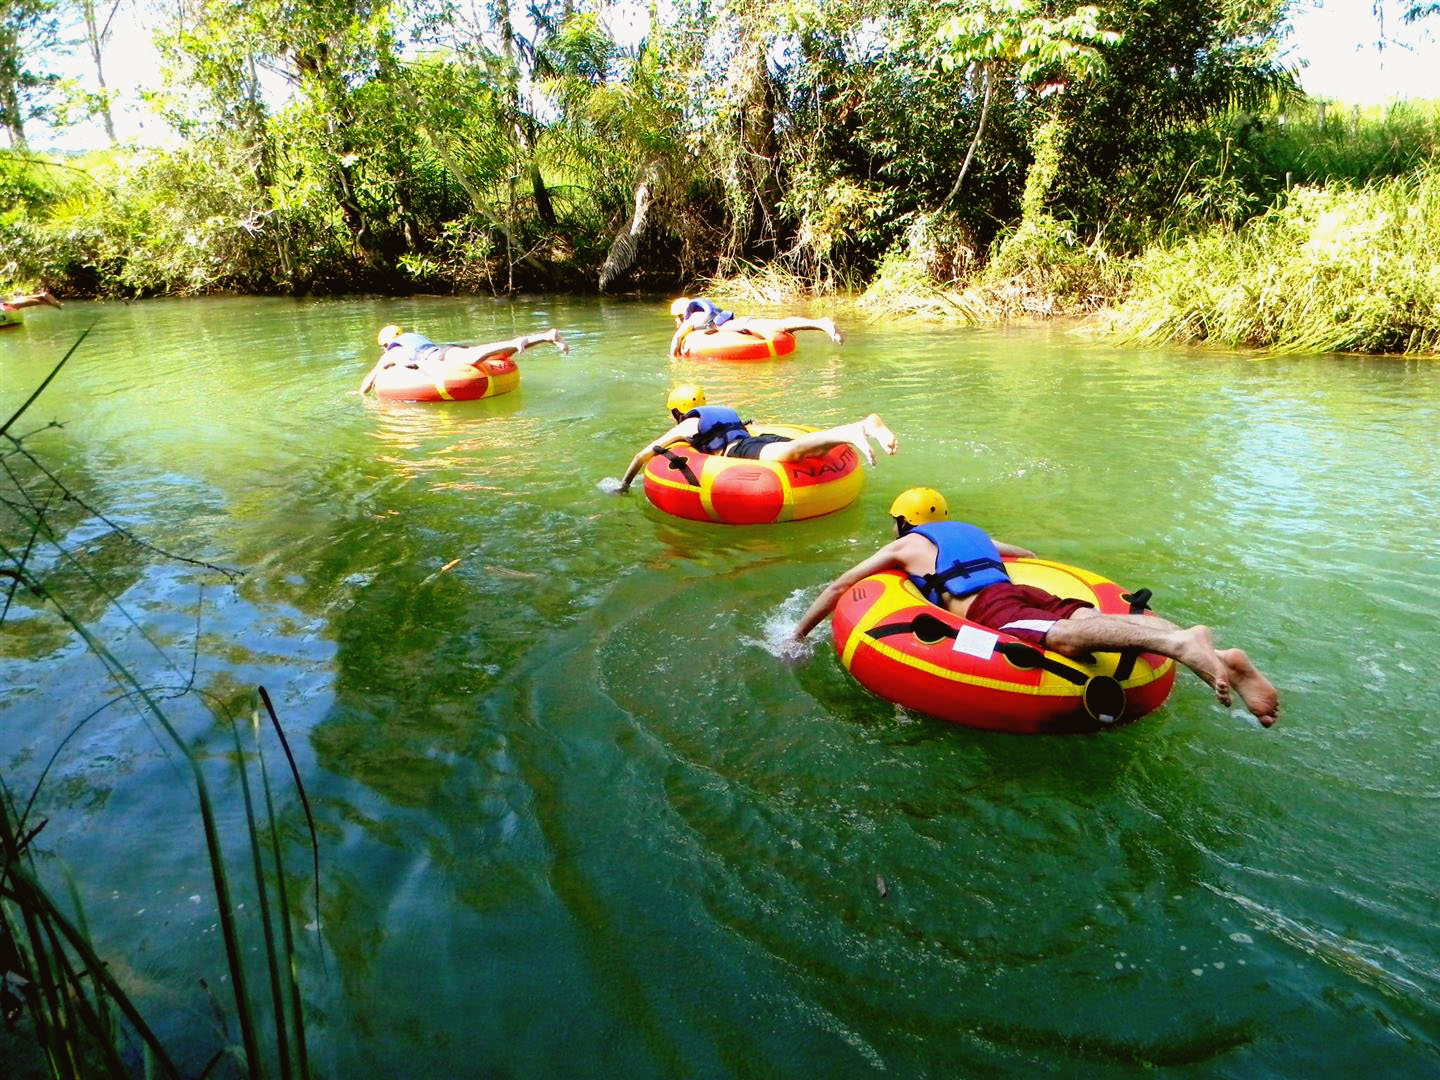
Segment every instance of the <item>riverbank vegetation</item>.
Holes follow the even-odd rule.
[[[1435,185],[1440,114],[1432,103],[1364,111],[1304,100],[1278,59],[1286,0],[1121,0],[1098,7],[1022,0],[780,0],[677,4],[663,16],[568,0],[467,9],[337,1],[305,6],[208,0],[159,30],[169,75],[154,100],[179,141],[167,150],[116,147],[64,162],[15,151],[1,158],[0,277],[73,295],[124,296],[249,292],[593,290],[668,292],[703,282],[749,301],[852,291],[874,315],[974,319],[1085,313],[1120,306],[1111,324],[1132,337],[1178,336],[1283,348],[1435,349],[1433,298],[1422,272],[1379,290],[1328,262],[1311,312],[1242,311],[1267,268],[1238,269],[1248,259],[1291,259],[1269,269],[1292,295],[1331,222],[1404,207],[1405,227],[1371,229],[1379,272],[1403,272],[1409,251],[1435,250],[1435,217],[1408,209]],[[1230,297],[1225,313],[1170,304],[1165,294]],[[1349,304],[1362,326],[1331,332],[1311,319]],[[1209,282],[1216,251],[1236,270],[1232,289]]]

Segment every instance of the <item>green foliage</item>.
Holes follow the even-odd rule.
[[[942,20],[935,32],[946,67],[963,67],[973,63],[1007,62],[1015,66],[1015,77],[1024,84],[1046,75],[1064,72],[1084,79],[1104,72],[1104,62],[1100,47],[1118,44],[1122,35],[1099,25],[1108,18],[1097,6],[1081,6],[1070,14],[1057,18],[1049,16],[1049,9],[1032,0],[973,0],[957,5],[952,0],[942,8]],[[958,6],[953,15],[943,13]]]
[[[1252,111],[1287,107],[1297,96],[1291,77],[1277,64],[1277,29],[1285,0],[1174,0],[1159,5],[1141,0],[1115,0],[1109,10],[1124,39],[1107,51],[1108,69],[1078,90],[1072,88],[1057,97],[1055,109],[1065,128],[1064,167],[1048,197],[1049,203],[1090,233],[1103,233],[1118,250],[1137,250],[1169,212],[1177,183],[1195,161],[1195,132],[1216,115],[1242,109]]]
[[[60,81],[59,75],[40,66],[62,50],[56,0],[0,0],[0,128],[5,130],[13,147],[25,148],[25,126],[30,120],[45,116]]]
[[[94,184],[86,174],[62,167],[43,158],[12,150],[0,152],[0,221],[13,221],[31,214],[42,213],[76,189]]]
[[[1074,230],[1047,215],[1023,221],[1014,232],[1006,236],[996,245],[981,282],[993,295],[1004,298],[1007,311],[1042,316],[1079,314],[1092,311],[1117,298],[1124,288],[1127,271],[1125,263],[1112,259],[1098,241],[1083,243]]]
[[[1121,249],[1138,250],[1162,236],[1179,237],[1214,224],[1237,226],[1273,205],[1292,186],[1345,182],[1360,186],[1372,180],[1406,175],[1440,154],[1440,110],[1435,103],[1398,104],[1385,109],[1340,109],[1323,102],[1296,103],[1280,96],[1261,109],[1225,109],[1169,140],[1164,155],[1153,163],[1144,183],[1134,183],[1127,195],[1125,212],[1109,218],[1107,236]]]
[[[907,318],[934,321],[960,321],[976,323],[997,316],[984,296],[975,290],[957,287],[958,282],[943,283],[928,265],[923,253],[905,245],[897,245],[888,252],[859,300],[859,306],[874,318]]]
[[[1440,169],[1431,164],[1409,177],[1378,181],[1363,187],[1296,188],[1273,209],[1236,230],[1221,226],[1146,253],[1135,266],[1132,296],[1108,321],[1115,333],[1132,340],[1200,340],[1286,352],[1359,351],[1440,353]]]
[[[338,0],[299,6],[280,0],[204,0],[166,34],[173,79],[168,116],[185,137],[179,149],[84,162],[101,184],[68,183],[0,157],[0,188],[14,207],[0,216],[0,273],[16,282],[82,293],[141,295],[216,291],[489,290],[580,285],[596,280],[667,288],[698,280],[734,280],[742,298],[850,288],[873,278],[884,297],[924,273],[940,308],[1031,313],[1087,311],[1125,290],[1124,256],[1219,225],[1239,227],[1294,187],[1399,175],[1434,157],[1440,128],[1434,108],[1363,115],[1300,100],[1275,55],[1285,0],[1112,0],[1104,6],[1024,0],[775,0],[674,5],[629,47],[610,36],[602,6],[574,0],[538,0],[523,19],[507,0],[470,10]],[[295,92],[278,108],[260,89],[261,71],[282,72]]]
[[[1224,117],[1237,145],[1243,145],[1248,164],[1247,188],[1258,194],[1272,194],[1283,189],[1287,175],[1293,184],[1317,185],[1339,180],[1361,185],[1372,180],[1408,174],[1426,162],[1440,157],[1440,102],[1401,102],[1387,107],[1343,108],[1322,102],[1286,106],[1257,113],[1230,114]]]

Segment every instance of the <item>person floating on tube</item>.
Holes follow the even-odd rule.
[[[1096,652],[1138,649],[1168,657],[1187,667],[1211,687],[1220,703],[1228,707],[1235,693],[1263,726],[1273,725],[1279,713],[1277,690],[1240,649],[1216,649],[1209,629],[1201,624],[1186,629],[1152,615],[1102,614],[1086,601],[1060,598],[1038,588],[1012,583],[1001,556],[1035,557],[1028,549],[995,541],[977,526],[950,521],[947,500],[935,489],[920,487],[903,491],[889,508],[897,538],[831,582],[804,613],[791,638],[797,644],[833,610],[845,591],[870,575],[893,569],[904,571],[928,601],[972,622],[1074,659]]]

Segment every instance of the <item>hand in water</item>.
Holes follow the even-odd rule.
[[[618,478],[610,477],[604,477],[597,484],[598,489],[607,494],[623,495],[626,494],[626,490],[622,488],[621,482]]]
[[[790,664],[799,664],[809,659],[813,654],[813,645],[810,641],[796,638],[792,635],[788,635],[780,642],[777,655],[783,661]]]

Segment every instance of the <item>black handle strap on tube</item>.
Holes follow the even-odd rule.
[[[1077,686],[1084,686],[1089,680],[1089,675],[1048,655],[1043,651],[1024,642],[998,642],[994,649],[1016,667],[1023,670],[1038,668],[1056,675]],[[934,616],[922,613],[908,623],[897,623],[870,629],[867,634],[876,639],[910,633],[923,643],[934,644],[942,640],[957,638],[958,630]]]
[[[700,484],[698,479],[690,467],[686,458],[665,447],[656,447],[655,449],[658,455],[666,459],[671,469],[679,471],[690,486],[698,488]]]
[[[1133,648],[1121,650],[1114,677],[1117,681],[1122,683],[1132,675],[1135,664],[1139,657],[1141,650]],[[1122,594],[1121,599],[1130,605],[1129,614],[1140,614],[1149,609],[1149,602],[1153,594],[1149,588],[1143,588],[1132,593]]]

